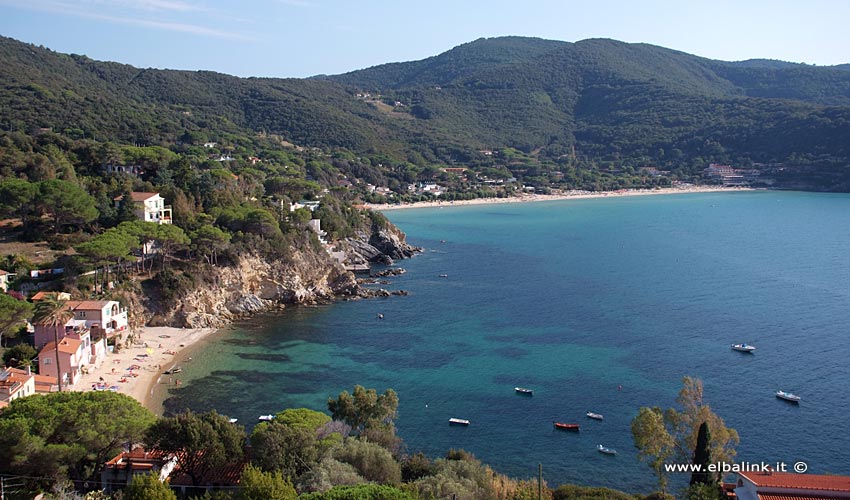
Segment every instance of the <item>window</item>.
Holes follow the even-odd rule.
[[[52,363],[52,358],[44,358],[43,360],[45,365],[51,365]]]

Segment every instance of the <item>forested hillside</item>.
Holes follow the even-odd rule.
[[[341,75],[302,79],[238,78],[215,73],[141,69],[125,65],[93,61],[83,56],[62,54],[9,39],[0,39],[0,123],[5,131],[27,131],[48,127],[69,137],[169,147],[205,136],[273,134],[301,147],[344,148],[357,154],[382,155],[399,164],[465,164],[482,160],[479,151],[512,148],[536,161],[551,162],[554,169],[655,165],[670,169],[701,169],[710,161],[746,166],[753,162],[816,166],[821,169],[843,169],[850,157],[846,139],[850,134],[850,73],[843,67],[818,67],[767,60],[753,60],[734,63],[710,60],[655,46],[596,39],[573,43],[517,37],[476,40],[422,61],[389,64]]]

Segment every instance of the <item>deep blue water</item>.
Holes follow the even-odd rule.
[[[216,410],[252,424],[260,414],[301,406],[325,411],[327,398],[357,385],[395,389],[401,398],[397,428],[409,448],[437,458],[453,447],[467,449],[497,470],[516,477],[534,477],[539,462],[550,485],[572,482],[646,492],[656,485],[649,467],[638,462],[628,425],[640,406],[673,406],[684,374],[702,378],[708,404],[740,433],[739,461],[807,461],[811,472],[850,474],[848,381],[850,352],[850,195],[779,192],[748,192],[676,195],[402,210],[385,214],[426,252],[399,265],[409,270],[388,287],[409,290],[410,296],[336,303],[330,306],[291,309],[282,315],[259,318],[223,332],[185,368],[184,385],[165,403],[168,409]],[[799,407],[777,400],[773,393],[780,388],[803,396]],[[554,420],[581,423],[581,433],[558,432],[551,427]],[[755,356],[732,352],[729,344],[744,341],[758,346]],[[594,448],[599,443],[619,450],[617,458],[599,454]],[[449,416],[472,420],[468,428],[448,427]],[[514,386],[534,388],[533,398],[515,395]],[[587,409],[605,414],[603,423],[585,418]]]

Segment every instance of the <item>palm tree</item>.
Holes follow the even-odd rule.
[[[59,392],[62,392],[62,376],[59,357],[59,329],[64,327],[68,320],[73,317],[74,313],[66,307],[67,301],[58,299],[56,296],[48,296],[35,305],[33,317],[33,323],[53,327],[54,333],[54,341],[57,375],[57,379]]]

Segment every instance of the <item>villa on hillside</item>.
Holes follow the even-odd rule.
[[[142,176],[145,172],[144,167],[140,165],[129,165],[107,164],[104,169],[109,173],[114,174],[124,174],[131,175],[137,177]]]
[[[162,224],[172,224],[172,206],[164,204],[164,200],[159,193],[141,192],[132,192],[130,194],[134,207],[134,213],[140,220]],[[115,206],[118,207],[123,199],[123,195],[114,198]]]
[[[788,499],[801,500],[833,500],[841,498],[850,498],[850,477],[846,476],[804,474],[785,472],[768,471],[764,472],[739,472],[734,492],[739,500],[784,500]]]

